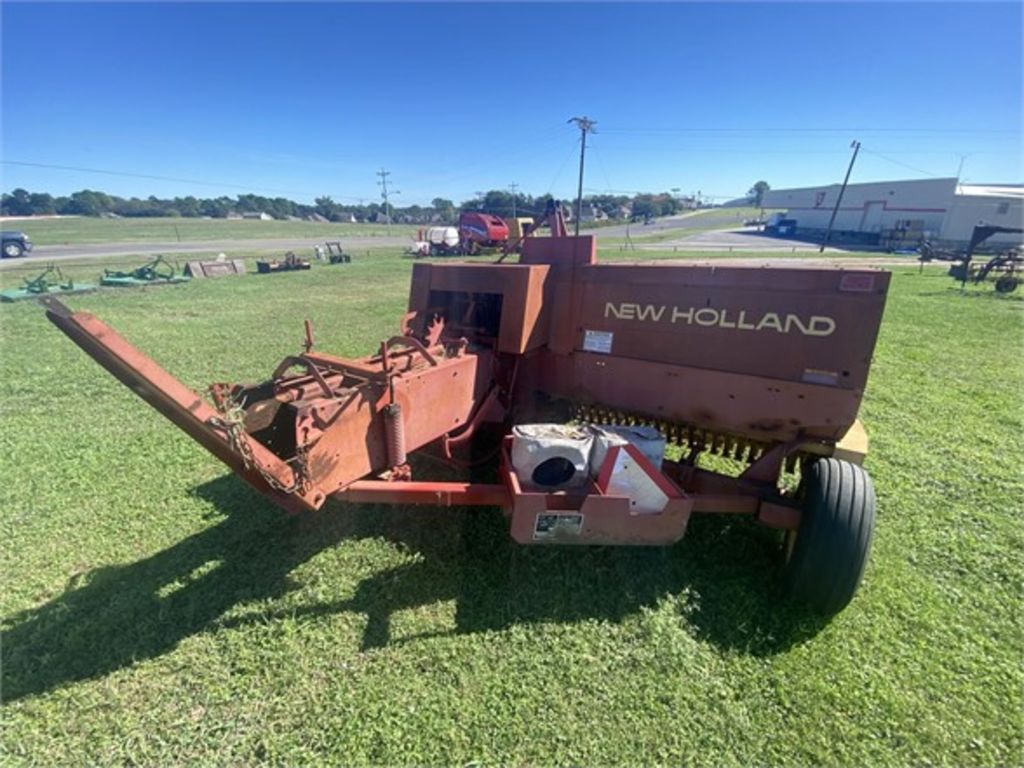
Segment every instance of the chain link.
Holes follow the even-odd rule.
[[[256,460],[249,437],[244,428],[244,410],[235,402],[225,402],[223,406],[218,408],[219,416],[210,418],[207,422],[212,426],[224,430],[230,447],[241,456],[245,469],[255,469],[272,489],[285,494],[307,493],[311,485],[308,476],[308,449],[300,446],[296,451],[296,465],[292,470],[294,479],[290,485],[283,484]]]

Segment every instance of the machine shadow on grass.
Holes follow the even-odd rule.
[[[981,287],[971,285],[962,290],[957,283],[941,290],[923,291],[917,294],[922,297],[937,297],[973,299],[984,299],[992,301],[1024,302],[1024,292],[1002,293],[997,292],[989,286]]]
[[[180,640],[205,631],[219,631],[274,619],[265,612],[221,619],[236,604],[280,598],[298,587],[289,574],[323,550],[358,538],[382,538],[421,554],[415,563],[377,572],[362,580],[350,600],[309,605],[281,612],[290,617],[356,612],[366,616],[363,651],[418,638],[391,639],[390,618],[396,611],[452,599],[456,601],[455,634],[503,629],[526,622],[574,622],[587,619],[616,621],[684,592],[688,601],[678,619],[696,635],[718,645],[757,655],[772,655],[816,634],[825,622],[796,612],[781,601],[777,586],[778,554],[763,530],[742,522],[694,518],[684,541],[672,548],[621,548],[523,547],[509,539],[506,522],[496,509],[457,510],[330,504],[320,514],[290,519],[234,477],[223,477],[199,487],[195,492],[224,515],[218,523],[150,557],[125,565],[100,568],[70,582],[64,593],[41,606],[5,618],[2,636],[2,697],[7,702],[48,691],[66,683],[99,677],[173,650]]]

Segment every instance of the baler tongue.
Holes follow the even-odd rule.
[[[74,312],[54,297],[40,298],[49,320],[99,364],[252,485],[288,511],[295,512],[318,509],[327,496],[301,479],[290,465],[257,441],[249,438],[239,423],[232,422],[122,337],[117,332],[90,313]]]

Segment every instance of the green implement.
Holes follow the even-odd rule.
[[[75,284],[71,278],[65,279],[60,269],[52,264],[47,266],[42,273],[32,278],[25,278],[21,287],[0,292],[0,302],[13,302],[48,295],[79,293],[95,290],[96,286],[92,284]]]
[[[128,287],[188,282],[189,278],[183,275],[178,275],[175,266],[165,260],[162,255],[158,255],[155,259],[131,271],[104,270],[104,275],[101,279],[101,285],[107,287]]]

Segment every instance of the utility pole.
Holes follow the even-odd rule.
[[[512,197],[512,218],[515,219],[516,218],[517,208],[516,198],[517,190],[519,186],[517,183],[511,183],[509,186],[511,191]]]
[[[375,173],[381,178],[378,184],[381,188],[381,194],[384,204],[387,227],[389,234],[391,229],[391,213],[389,201],[389,195],[399,194],[399,190],[393,190],[389,192],[387,185],[387,177],[392,173],[383,168]]]
[[[959,153],[960,160],[956,176],[958,188],[961,181],[962,175],[962,171],[965,161],[969,154]]]
[[[861,145],[859,141],[855,140],[851,144],[853,152],[849,165],[832,212],[823,242],[818,253],[823,253],[830,240],[833,226],[844,194]]]
[[[567,122],[576,124],[581,132],[581,148],[579,166],[579,173],[578,190],[576,206],[575,225],[575,235],[579,236],[581,213],[582,215],[582,196],[584,172],[584,164],[587,133],[596,133],[596,121],[592,120],[586,116],[570,118]]]

